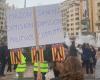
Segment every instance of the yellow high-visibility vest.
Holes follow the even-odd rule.
[[[24,54],[21,54],[21,58],[22,62],[20,65],[19,63],[16,69],[16,72],[25,72],[26,70],[26,60],[25,62],[26,58],[22,55]]]
[[[42,62],[44,63],[40,63],[40,72],[45,73],[49,72],[48,71],[48,63],[46,62]],[[39,70],[39,66],[38,68],[39,64],[37,61],[35,64],[34,62],[34,66],[33,71],[38,72]]]

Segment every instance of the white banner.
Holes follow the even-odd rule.
[[[60,8],[58,4],[53,4],[55,5],[43,6],[36,7],[36,16],[37,20],[36,18],[37,22],[37,26],[39,37],[39,44],[42,45],[49,44],[60,43],[64,42],[64,36],[62,28],[61,13],[59,9]]]
[[[34,29],[36,29],[33,27],[37,27],[37,30],[39,38],[39,45],[44,45],[49,44],[60,43],[64,42],[64,37],[62,28],[61,15],[59,8],[59,5],[57,4],[54,5],[42,6],[35,7],[35,9],[31,8],[27,8],[21,9],[11,10],[7,12],[7,31],[8,43],[8,47],[9,49],[16,48],[28,47],[32,46],[36,46],[35,35]],[[33,11],[34,9],[34,13]],[[35,22],[35,26],[34,24]]]
[[[33,8],[26,8],[24,9],[19,9],[11,10],[7,11],[7,32],[8,46],[9,49],[16,48],[20,48],[24,47],[35,46],[35,40],[33,30],[33,21],[34,23],[33,18]]]

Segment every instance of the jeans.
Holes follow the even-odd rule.
[[[4,75],[5,65],[5,63],[3,63],[2,65],[1,63],[0,75]]]
[[[86,73],[89,74],[89,73],[93,74],[93,64],[88,61],[85,61]]]

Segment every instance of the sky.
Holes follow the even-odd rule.
[[[26,5],[27,7],[36,6],[48,4],[52,4],[57,3],[64,1],[65,0],[26,0],[27,4]],[[15,7],[21,8],[24,7],[24,0],[7,0],[7,3],[9,3],[9,5],[13,5],[14,3]]]

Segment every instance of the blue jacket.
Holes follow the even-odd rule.
[[[83,49],[82,60],[85,61],[89,61],[91,56],[90,51],[90,49],[89,48],[85,48]]]

